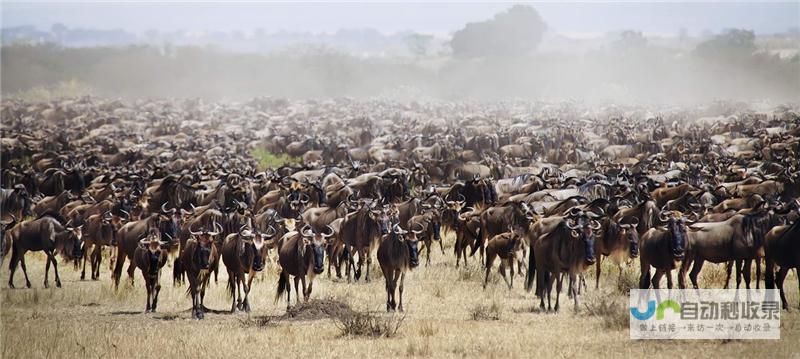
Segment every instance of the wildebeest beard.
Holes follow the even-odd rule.
[[[319,274],[323,272],[324,260],[324,246],[320,244],[317,244],[312,241],[312,249],[314,260],[314,267],[313,269],[315,274]]]
[[[173,241],[178,237],[180,226],[177,220],[170,217],[170,218],[166,220],[160,219],[159,222],[159,229],[161,233],[161,238],[169,238],[171,243]]]
[[[745,244],[750,247],[759,248],[763,243],[766,233],[773,227],[778,224],[775,216],[768,214],[749,214],[744,216],[742,223],[742,227],[744,235]]]
[[[406,240],[405,242],[408,248],[409,258],[409,265],[413,268],[419,266],[419,258],[418,241],[412,241]],[[397,235],[393,234],[395,236]]]
[[[148,251],[149,260],[149,264],[148,273],[151,277],[151,278],[157,276],[158,272],[158,267],[160,259],[160,251]]]
[[[594,251],[594,247],[595,235],[591,228],[585,227],[581,232],[581,239],[584,245],[585,255],[585,260],[589,263],[595,263],[596,260]]]
[[[257,272],[259,272],[263,270],[265,266],[263,258],[258,250],[256,249],[254,244],[250,244],[249,246],[248,244],[248,250],[252,250],[253,252],[253,269]]]
[[[198,247],[195,251],[195,261],[200,269],[204,270],[209,268],[209,262],[211,251],[210,245],[214,245],[209,243],[209,247],[205,247],[198,243]]]

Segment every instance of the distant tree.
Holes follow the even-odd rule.
[[[496,14],[493,19],[482,22],[468,23],[465,27],[454,34],[451,43],[454,57],[467,58],[493,56],[520,56],[525,55],[536,49],[541,41],[546,25],[534,8],[526,5],[516,5],[505,12]]]
[[[695,54],[700,57],[709,60],[722,60],[726,61],[750,58],[756,49],[754,32],[750,30],[738,29],[730,29],[716,36],[711,39],[698,44],[695,50]]]
[[[616,50],[625,52],[636,51],[645,48],[647,45],[647,38],[643,35],[641,31],[625,30],[620,35],[619,39],[614,43],[614,47]]]
[[[434,36],[414,33],[404,38],[410,52],[415,56],[423,56],[427,55],[430,46]]]

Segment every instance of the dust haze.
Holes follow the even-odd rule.
[[[57,23],[48,28],[21,26],[3,28],[2,71],[3,96],[29,96],[41,93],[70,94],[93,94],[131,99],[165,97],[198,97],[213,100],[244,100],[261,96],[320,99],[342,97],[406,100],[476,100],[480,101],[527,100],[675,104],[724,100],[793,102],[800,98],[800,38],[798,10],[782,32],[766,32],[734,27],[715,30],[688,30],[677,25],[666,34],[652,34],[632,27],[580,36],[559,30],[534,5],[511,5],[478,21],[468,21],[444,34],[414,29],[385,34],[373,29],[341,29],[333,33],[271,31],[262,29],[222,32],[199,32],[154,29],[142,32],[122,30],[96,30]]]

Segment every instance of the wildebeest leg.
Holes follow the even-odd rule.
[[[251,308],[249,302],[249,292],[251,291],[252,287],[252,282],[255,276],[256,276],[256,272],[252,270],[251,271],[249,277],[248,276],[247,284],[244,289],[244,309],[246,312],[250,312]]]
[[[294,277],[294,281],[296,296],[296,304],[299,305],[300,303],[301,298],[300,289],[300,276],[296,276]],[[303,290],[305,289],[304,287]]]
[[[514,257],[512,257],[508,259],[509,264],[510,278],[509,289],[511,289],[513,288],[514,272]],[[505,278],[505,273],[504,276]]]
[[[290,308],[290,301],[291,287],[290,276],[289,274],[282,271],[280,275],[285,276],[286,284],[287,305],[287,310],[291,309]]]
[[[642,258],[640,258],[640,272],[639,289],[649,289],[651,284],[650,279],[651,279],[650,274],[650,267],[649,263]]]
[[[762,275],[761,270],[761,258],[757,256],[756,256],[755,260],[756,272],[756,290],[760,289],[760,283]]]
[[[124,252],[118,252],[118,254],[113,272],[112,273],[112,277],[114,284],[115,289],[119,288],[118,287],[126,256]]]
[[[181,284],[183,280],[183,271],[181,265],[180,258],[176,258],[173,263],[173,286],[177,286]]]
[[[92,273],[91,280],[99,280],[99,275],[100,267],[102,259],[102,246],[96,245],[91,257]]]
[[[132,287],[134,284],[134,280],[135,264],[133,260],[133,258],[130,259],[127,271],[130,281]]]
[[[694,289],[698,289],[699,288],[697,280],[698,275],[700,272],[704,263],[704,260],[700,259],[698,259],[693,266],[691,271],[689,275],[691,281]]]
[[[667,283],[668,289],[673,289],[673,283],[672,270],[667,270],[665,273],[667,277]]]
[[[729,287],[730,280],[732,275],[734,261],[728,261],[726,264],[726,281],[723,289],[728,289]]]
[[[313,286],[313,280],[309,278],[308,285],[306,285],[306,279],[304,275],[302,278],[301,276],[301,282],[303,286],[304,296],[305,302],[309,301]]]
[[[601,272],[601,263],[603,258],[603,254],[599,254],[597,258],[597,260],[595,264],[596,273],[596,284],[595,289],[599,289],[599,283]]]
[[[158,275],[155,279],[154,293],[153,295],[151,311],[156,312],[158,297],[161,288],[160,283],[160,269]]]
[[[15,288],[13,282],[14,275],[17,267],[20,260],[20,251],[15,248],[17,247],[12,247],[11,254],[11,258],[9,264],[9,268],[10,272],[8,284],[11,289]]]
[[[49,288],[49,271],[52,257],[50,253],[45,251],[46,255],[46,269],[44,279],[44,288]]]
[[[743,261],[743,275],[746,289],[749,290],[750,288],[751,276],[752,262],[751,258]]]
[[[237,295],[239,284],[237,280],[235,275],[231,269],[227,269],[228,275],[228,282],[229,292],[232,298],[231,313],[235,313],[237,309]]]
[[[495,258],[495,253],[491,253],[487,255],[485,264],[485,278],[483,286],[484,290],[486,288],[491,269]]]
[[[142,270],[143,280],[144,280],[147,294],[146,303],[146,308],[145,313],[149,313],[151,309],[152,288],[151,285],[150,281],[148,280],[146,270]]]
[[[400,298],[399,303],[399,311],[402,312],[404,311],[403,302],[404,281],[405,273],[401,270],[397,270],[399,273],[399,294]]]
[[[429,266],[430,262],[430,256],[431,252],[432,240],[431,239],[427,239],[423,242],[425,243],[426,251],[426,267]]]
[[[439,239],[438,242],[440,246],[440,249],[443,256],[445,253],[443,246],[443,239]]]
[[[575,273],[571,272],[569,274],[569,290],[572,292],[572,296],[574,304],[574,312],[577,313],[578,311],[578,294],[575,283],[577,278],[578,278]],[[580,286],[579,282],[578,284],[578,288]]]
[[[557,312],[559,311],[560,303],[560,292],[562,291],[563,279],[564,278],[563,273],[556,273],[558,274],[553,274],[559,278],[557,278],[556,297],[556,302],[555,306],[554,311]]]
[[[82,270],[80,280],[85,280],[85,276],[86,262],[89,261],[90,263],[91,271],[91,275],[93,278],[94,272],[94,267],[93,256],[84,256],[82,262]],[[89,242],[84,242],[84,245],[82,251],[83,253],[87,253],[91,252],[89,250],[93,248],[93,244]]]
[[[370,272],[371,262],[372,262],[370,254],[371,250],[368,246],[364,251],[364,255],[366,258],[366,269],[365,282],[369,283],[370,281],[370,275],[369,277]]]
[[[657,268],[652,278],[652,285],[654,289],[659,289],[660,285],[660,281],[663,275],[664,275],[664,271],[660,269]]]
[[[784,282],[789,270],[789,268],[785,266],[780,266],[777,274],[775,280],[776,285],[779,290],[782,304],[783,308],[788,312],[790,310],[783,286]]]
[[[744,264],[742,260],[735,260],[736,274],[736,282],[737,286],[736,289],[738,290],[739,289],[742,278],[743,264]]]
[[[27,288],[31,288],[31,284],[28,277],[27,272],[26,264],[24,256],[26,252],[21,250],[19,259],[21,266],[26,282],[26,286]]]

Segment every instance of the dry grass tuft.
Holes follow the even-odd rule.
[[[430,345],[430,341],[426,339],[421,344],[411,341],[408,344],[406,350],[406,356],[413,357],[430,357],[433,353]]]
[[[722,288],[725,286],[727,279],[726,263],[721,263],[717,264],[706,262],[703,267],[698,276],[698,284],[703,288]],[[687,270],[686,281],[688,282],[685,284],[691,288],[691,284]]]
[[[263,315],[259,316],[249,317],[245,319],[240,319],[241,326],[245,328],[261,328],[261,329],[270,327],[274,327],[278,324],[275,321],[275,316]]]
[[[474,320],[478,321],[489,320],[500,320],[501,318],[502,308],[497,302],[493,301],[491,305],[478,305],[473,307],[470,312],[470,317]]]
[[[622,271],[622,274],[616,282],[616,288],[618,293],[628,295],[631,289],[635,289],[639,287],[639,276],[636,270],[630,266]]]
[[[330,298],[328,299],[312,300],[300,304],[290,308],[287,311],[280,319],[303,320],[316,320],[341,317],[355,313],[348,304]]]
[[[609,293],[607,294],[594,295],[593,298],[588,298],[584,304],[589,315],[601,318],[604,328],[615,330],[621,330],[629,327],[629,315],[626,306],[621,303],[621,299]]]
[[[426,322],[420,326],[419,332],[420,336],[425,337],[431,337],[437,334],[438,333],[438,329],[431,323],[430,322]]]
[[[399,316],[389,316],[385,317],[366,312],[363,313],[357,312],[340,315],[336,319],[337,326],[340,331],[341,336],[348,337],[367,337],[378,338],[383,337],[388,338],[393,337],[397,334],[405,319],[405,315]]]

